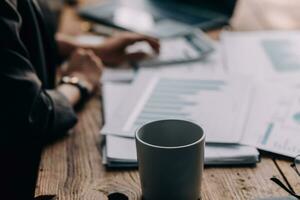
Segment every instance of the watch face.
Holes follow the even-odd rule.
[[[62,78],[62,80],[64,83],[77,84],[79,83],[79,79],[77,77],[73,77],[65,76]]]
[[[80,90],[81,98],[82,99],[84,100],[85,99],[89,96],[89,92],[88,88],[84,82],[84,81],[79,80],[79,78],[74,76],[70,77],[71,76],[65,76],[61,79],[62,81],[61,82],[65,84],[70,84],[75,86]]]
[[[78,84],[79,83],[79,79],[76,77],[71,77],[70,80],[70,82],[74,84]]]

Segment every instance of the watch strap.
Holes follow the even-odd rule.
[[[75,76],[65,76],[61,78],[60,84],[67,84],[72,85],[78,88],[78,89],[80,93],[80,100],[78,104],[82,104],[83,103],[89,98],[90,94],[88,89],[85,85],[80,79]]]

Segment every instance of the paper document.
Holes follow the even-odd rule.
[[[300,89],[290,88],[273,84],[267,84],[259,87],[255,93],[255,97],[252,104],[248,121],[242,141],[245,144],[255,146],[260,149],[276,153],[287,156],[293,157],[300,154],[300,145],[299,147],[300,137]]]
[[[232,165],[253,164],[259,161],[259,152],[255,148],[247,146],[239,145],[217,145],[207,144],[205,148],[205,165],[224,165],[228,164]],[[105,164],[111,167],[124,167],[128,166],[137,167],[137,157],[135,141],[133,138],[127,138],[115,136],[106,136],[106,144],[104,147]]]
[[[119,69],[105,68],[101,77],[100,82],[130,82],[134,79],[136,72],[132,69],[131,68],[127,69]]]
[[[255,148],[247,146],[241,145],[218,145],[206,144],[205,153],[205,165],[224,165],[228,164],[232,165],[237,164],[237,165],[246,164],[253,164],[259,161],[259,153]],[[137,167],[136,149],[135,142],[134,138],[127,138],[109,135],[105,136],[102,136],[106,139],[103,148],[103,152],[102,158],[104,163],[109,167]],[[114,120],[114,112],[125,97],[126,99],[131,88],[131,84],[109,83],[105,83],[103,86],[104,98],[104,102],[105,120],[108,124],[110,120]]]
[[[249,111],[249,116],[244,131],[241,143],[254,146],[263,150],[287,156],[293,157],[300,153],[299,143],[300,139],[300,92],[299,88],[300,66],[300,31],[260,31],[256,32],[223,32],[221,36],[222,43],[225,56],[225,71],[227,68],[228,74],[247,74],[258,80]]]
[[[116,82],[112,83],[110,82],[106,82],[108,83],[104,83],[103,86],[102,90],[104,95],[103,94],[104,113],[105,121],[109,121],[113,118],[113,114],[114,114],[116,110],[118,105],[122,102],[121,100],[126,97],[128,92],[130,91],[131,85],[132,84],[126,83],[120,83]]]
[[[272,80],[298,78],[300,74],[300,31],[257,31],[255,32],[223,32],[221,35],[221,39],[225,56],[226,66],[229,73],[252,75],[262,80]]]
[[[153,71],[143,70],[136,79],[127,97],[118,108],[114,114],[114,120],[107,123],[102,130],[102,134],[109,135],[116,135],[133,138],[135,130],[142,125],[149,122],[162,119],[181,119],[195,122],[203,128],[206,134],[206,141],[218,143],[239,143],[249,105],[249,101],[251,94],[251,80],[247,81],[245,77],[236,78],[214,77],[209,78],[205,77],[199,77],[199,75],[183,74],[166,74],[151,72]]]

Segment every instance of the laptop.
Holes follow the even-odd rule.
[[[84,18],[92,21],[124,30],[128,30],[157,37],[168,37],[185,34],[192,28],[199,27],[204,30],[206,30],[222,26],[227,24],[234,10],[236,0],[110,0],[103,3],[88,6],[79,9],[79,15]]]

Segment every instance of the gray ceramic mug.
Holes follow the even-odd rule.
[[[139,167],[139,171],[142,187],[143,200],[196,200],[200,198],[201,181],[203,172],[204,160],[205,135],[201,127],[191,122],[179,120],[162,120],[149,123],[137,130],[136,135],[137,156]]]

